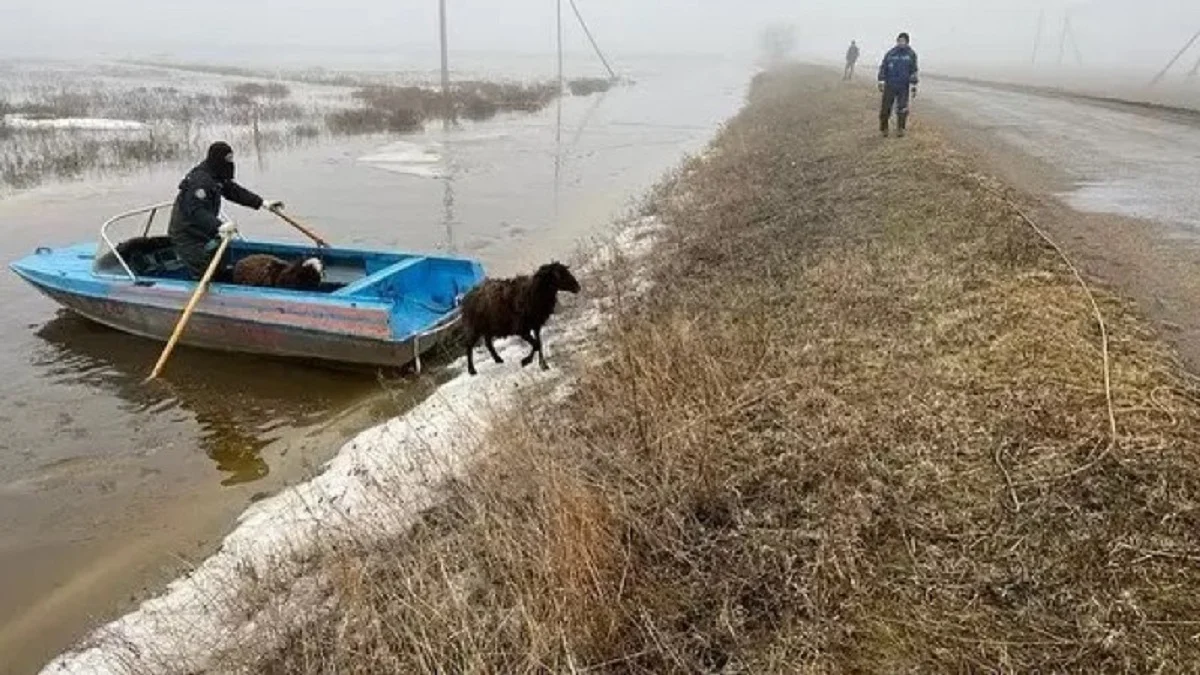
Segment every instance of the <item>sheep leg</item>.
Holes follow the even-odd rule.
[[[540,333],[540,327],[534,330],[534,335],[536,342],[536,349],[539,361],[539,364],[542,370],[548,370],[549,368],[544,357],[543,344]]]
[[[519,336],[531,346],[531,352],[521,360],[521,366],[524,367],[528,366],[533,360],[538,348],[538,342],[532,332],[527,331]]]
[[[473,359],[473,352],[479,338],[477,334],[469,333],[466,338],[466,352],[468,367],[468,372],[471,376],[477,374]]]
[[[494,346],[492,336],[485,336],[484,339],[485,344],[495,363],[500,364],[504,362],[497,352]]]

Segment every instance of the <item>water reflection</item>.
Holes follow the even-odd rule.
[[[327,370],[303,364],[182,348],[173,355],[165,381],[145,385],[143,379],[159,354],[160,344],[108,329],[63,311],[35,332],[50,349],[35,349],[32,364],[51,383],[68,386],[81,385],[118,397],[134,431],[164,419],[188,418],[200,427],[197,443],[222,475],[221,485],[237,485],[265,478],[271,469],[262,455],[263,449],[286,433],[319,425],[352,401],[372,391],[376,381],[368,375]]]
[[[455,202],[455,189],[454,184],[456,176],[455,164],[450,156],[453,145],[446,143],[444,147],[443,162],[443,194],[442,199],[443,211],[442,218],[445,231],[445,244],[447,252],[451,254],[457,254],[458,250],[455,235],[455,228],[456,222],[454,206]]]
[[[553,216],[555,223],[560,219],[561,199],[562,144],[561,140],[562,122],[562,105],[563,97],[561,89],[561,77],[560,80],[560,94],[556,100],[555,140],[554,149],[553,194]]]
[[[608,90],[592,96],[593,100],[581,118],[570,141],[564,151],[562,139],[562,105],[563,97],[557,98],[557,106],[555,126],[555,137],[553,183],[553,214],[556,222],[560,216],[563,171],[566,163],[566,154],[575,150],[595,114],[601,107],[608,95]]]

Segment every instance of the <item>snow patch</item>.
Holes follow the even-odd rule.
[[[148,128],[146,124],[136,121],[100,118],[32,118],[17,114],[4,116],[4,124],[15,129],[45,129],[68,130],[101,131],[142,131]]]

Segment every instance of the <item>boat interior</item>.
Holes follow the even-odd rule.
[[[460,265],[470,265],[465,261],[446,260],[409,254],[337,249],[319,249],[307,246],[238,240],[231,243],[221,266],[216,273],[214,283],[231,283],[233,266],[241,259],[252,254],[267,253],[289,261],[317,257],[323,261],[324,280],[317,292],[331,295],[381,299],[397,299],[404,296],[423,295],[444,295],[436,288],[448,281],[457,286],[458,277],[469,271],[457,269]],[[139,280],[163,279],[188,280],[189,275],[185,265],[176,254],[167,236],[150,236],[127,239],[116,246],[117,250]],[[125,276],[126,272],[112,250],[107,250],[95,260],[93,271],[97,273]]]

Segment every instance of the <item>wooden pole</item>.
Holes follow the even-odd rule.
[[[276,215],[311,239],[320,247],[329,248],[329,243],[310,229],[284,213],[280,210],[276,209],[267,209],[272,213]]]
[[[563,42],[562,5],[562,0],[556,0],[557,50],[557,73],[560,98],[563,94],[564,90]]]
[[[222,238],[215,254],[185,308],[175,328],[151,373],[144,381],[148,382],[154,380],[159,376],[183,332],[193,312],[201,297],[206,290],[229,245],[232,235],[222,237]]]
[[[1200,31],[1197,31],[1190,39],[1172,58],[1167,64],[1150,82],[1150,86],[1153,86],[1163,79],[1167,73],[1174,65],[1195,43],[1200,37]]]
[[[448,53],[448,40],[446,0],[439,0],[440,53],[441,61],[441,81],[443,104],[443,115],[444,125],[448,126],[454,117],[453,104],[451,100]]]

